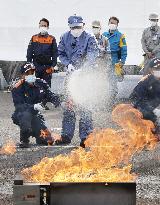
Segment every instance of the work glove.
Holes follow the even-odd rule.
[[[147,52],[146,54],[148,58],[153,58],[154,56],[152,52]]]
[[[153,110],[153,113],[158,117],[156,118],[160,118],[160,109],[156,108]]]
[[[124,77],[123,63],[121,62],[119,62],[115,64],[115,72],[118,78],[118,81],[121,82],[123,81]]]
[[[41,103],[36,103],[38,104],[34,104],[34,110],[40,111],[44,111],[45,109],[42,105]]]
[[[67,68],[67,73],[70,73],[74,71],[75,69],[75,67],[71,64],[69,64]]]
[[[66,110],[66,109],[69,110],[73,110],[74,106],[73,101],[72,100],[68,100],[66,101],[61,103],[61,107]]]
[[[46,69],[46,73],[48,74],[52,74],[54,71],[54,67],[50,67]]]

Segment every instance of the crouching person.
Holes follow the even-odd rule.
[[[156,58],[155,58],[150,62],[149,67],[150,67],[149,70],[150,74],[147,75],[143,78],[142,79],[134,89],[130,96],[131,101],[133,106],[142,112],[144,119],[150,120],[155,124],[155,128],[154,133],[157,134],[157,135],[160,141],[160,109],[158,108],[160,104],[160,59]]]
[[[36,143],[39,145],[45,145],[52,144],[53,142],[53,138],[52,140],[51,134],[47,127],[46,127],[44,119],[41,113],[41,111],[46,109],[41,105],[41,103],[44,99],[48,99],[47,100],[55,105],[55,107],[59,106],[60,102],[60,101],[59,97],[50,91],[49,86],[45,81],[35,77],[35,68],[33,64],[31,63],[25,63],[21,68],[21,75],[22,73],[21,79],[14,84],[12,91],[12,95],[13,101],[15,108],[15,110],[12,116],[13,123],[14,123],[20,127],[20,147],[25,148],[29,147],[29,140],[30,136],[35,137],[36,139]]]

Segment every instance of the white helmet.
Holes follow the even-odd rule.
[[[158,14],[154,13],[151,13],[149,16],[149,20],[159,20]]]

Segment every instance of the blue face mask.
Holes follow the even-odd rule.
[[[35,82],[36,80],[36,76],[34,75],[28,75],[26,76],[25,77],[25,81],[30,84],[36,83]]]

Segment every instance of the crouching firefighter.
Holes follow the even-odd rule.
[[[142,79],[134,89],[130,96],[131,101],[133,106],[139,110],[141,112],[142,112],[144,119],[150,120],[154,123],[155,127],[155,130],[153,131],[157,136],[160,141],[160,109],[158,108],[160,104],[160,59],[156,58],[155,58],[150,62],[149,67],[149,71],[150,73],[144,77]]]
[[[44,108],[41,103],[44,99],[48,99],[47,100],[55,105],[55,107],[59,106],[60,102],[60,101],[59,97],[50,91],[49,86],[44,80],[35,77],[35,68],[33,64],[31,63],[26,63],[21,67],[20,71],[22,75],[20,80],[13,85],[12,94],[13,101],[15,108],[15,110],[12,116],[13,123],[19,126],[20,128],[20,147],[25,148],[29,147],[29,140],[30,136],[35,137],[36,139],[36,143],[39,145],[45,145],[52,144],[53,142],[50,131],[48,129],[45,124],[45,122],[41,112]]]

